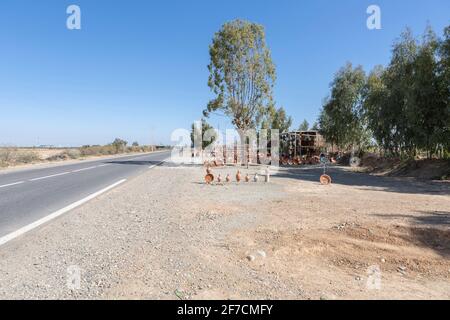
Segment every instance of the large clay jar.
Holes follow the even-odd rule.
[[[236,175],[236,181],[239,183],[240,182],[242,177],[240,172],[239,169]]]

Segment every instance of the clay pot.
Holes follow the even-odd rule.
[[[248,173],[245,178],[245,181],[248,182],[250,181],[250,177]]]
[[[205,177],[205,181],[207,184],[211,184],[214,180],[214,176],[211,174],[207,174]]]
[[[226,176],[226,182],[229,182],[227,183],[231,182],[231,178],[229,174]]]
[[[325,174],[320,177],[320,183],[323,185],[327,185],[331,184],[332,180],[330,176]]]
[[[236,175],[236,181],[239,183],[240,182],[242,177],[240,172],[239,169]]]

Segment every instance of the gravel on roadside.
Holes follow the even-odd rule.
[[[395,270],[382,275],[386,280],[383,291],[369,292],[364,289],[367,266],[385,258],[373,255],[388,252],[390,247],[379,249],[379,239],[354,238],[358,227],[376,224],[384,226],[394,222],[375,216],[383,212],[397,216],[395,222],[402,223],[420,209],[448,211],[450,207],[446,193],[416,195],[411,191],[387,190],[382,183],[373,188],[344,184],[344,178],[373,179],[367,176],[344,171],[334,172],[338,183],[325,187],[317,183],[320,170],[290,171],[284,169],[267,184],[262,177],[258,182],[235,182],[236,167],[214,169],[214,174],[230,175],[234,182],[209,185],[204,184],[204,167],[177,167],[166,163],[143,174],[52,222],[0,248],[0,298],[5,299],[299,299],[427,297],[448,298],[449,285],[442,281],[450,276],[450,266],[448,258],[409,243],[400,243],[436,262],[429,267],[441,271],[419,281],[407,277],[414,272],[423,272],[412,266],[400,276]],[[248,172],[253,177],[258,168],[241,169],[244,178]],[[368,249],[373,242],[377,245],[376,251]],[[394,267],[403,261],[399,255]],[[338,250],[340,245],[347,251]]]

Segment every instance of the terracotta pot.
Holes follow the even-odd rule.
[[[231,182],[231,178],[229,174],[226,176],[226,182]]]
[[[207,184],[211,184],[214,180],[214,176],[211,174],[207,174],[205,177],[205,181]]]
[[[323,185],[328,185],[332,183],[332,181],[331,177],[328,175],[325,174],[320,177],[320,183]]]
[[[250,177],[248,173],[245,178],[245,181],[248,182],[250,181]]]

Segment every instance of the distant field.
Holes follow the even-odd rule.
[[[17,166],[21,165],[45,162],[60,161],[79,159],[96,156],[103,156],[128,153],[151,152],[157,149],[155,146],[134,146],[118,148],[112,145],[107,145],[105,146],[88,146],[77,148],[52,148],[18,147],[0,147],[0,168]]]

